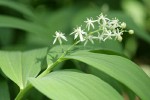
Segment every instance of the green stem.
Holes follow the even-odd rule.
[[[78,41],[76,42],[72,45],[61,55],[57,61],[47,67],[47,69],[40,74],[37,78],[39,78],[43,77],[49,73],[50,73],[50,70],[51,72],[53,68],[59,63],[63,61],[62,58],[64,58],[64,57],[67,53],[68,51],[72,49],[75,45],[76,45],[81,41]]]
[[[27,87],[22,90],[20,90],[20,91],[16,98],[14,99],[17,100],[22,100],[22,99],[25,95],[26,93],[27,95],[28,91],[32,89],[33,87],[30,83]]]
[[[99,28],[100,29],[90,32],[89,35],[90,35],[98,32],[102,30]]]
[[[72,45],[61,55],[57,61],[47,67],[47,69],[40,74],[37,78],[41,78],[45,76],[52,71],[52,70],[58,63],[62,62],[62,58],[64,58],[64,57],[67,53],[68,51],[72,49],[75,45],[76,45],[81,41],[78,41],[76,42]],[[19,94],[16,96],[15,100],[21,100],[28,92],[30,90],[34,87],[29,83],[24,89],[20,90]]]

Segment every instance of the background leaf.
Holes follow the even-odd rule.
[[[32,22],[26,21],[18,18],[2,15],[0,15],[0,27],[2,27],[15,28],[19,29],[29,32],[40,35],[41,34],[48,34],[48,30],[45,28],[39,25]]]
[[[27,79],[30,77],[34,77],[40,72],[41,68],[41,64],[46,54],[46,48],[42,49],[40,49],[24,52],[20,52],[18,51],[14,52],[0,51],[0,66],[5,75],[17,84],[20,88],[21,89],[23,89],[27,84]]]
[[[123,100],[123,99],[113,88],[103,81],[95,76],[94,75],[86,74],[80,72],[74,71],[76,72],[70,71],[55,71],[57,72],[53,72],[42,78],[36,78],[38,79],[32,78],[31,77],[30,81],[35,88],[37,88],[37,89],[48,97],[55,100],[110,100],[111,97],[111,100]]]
[[[85,52],[80,51],[67,56],[65,58],[78,60],[90,65],[97,69],[98,69],[109,75],[115,79],[122,83],[129,88],[138,95],[141,99],[148,100],[149,100],[150,96],[149,89],[150,91],[149,83],[150,85],[150,80],[148,76],[135,64],[133,63],[129,60],[122,57],[113,55],[99,54],[87,52],[83,51]]]
[[[11,29],[4,28],[0,28],[0,44],[4,46],[9,45],[11,44],[13,40],[12,40],[13,38],[13,34]]]
[[[10,100],[10,96],[7,82],[5,80],[1,79],[0,80],[0,100]]]
[[[35,19],[36,19],[36,17],[32,11],[31,10],[30,8],[29,10],[29,6],[27,6],[21,3],[12,1],[10,0],[0,0],[0,6],[4,6],[15,10],[23,14],[24,15],[28,16],[28,18],[32,19],[30,18]]]

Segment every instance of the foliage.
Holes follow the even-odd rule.
[[[115,0],[111,1],[95,0],[92,1],[88,0],[84,1],[76,0],[62,0],[64,1],[54,0],[1,0],[0,3],[0,58],[0,100],[13,100],[11,99],[20,100],[24,99],[33,100],[45,100],[49,99],[60,100],[111,100],[126,100],[126,96],[131,100],[141,99],[144,100],[149,100],[150,96],[149,89],[150,91],[150,77],[145,73],[149,73],[149,67],[144,68],[144,71],[134,62],[138,55],[143,55],[150,56],[145,49],[142,50],[138,47],[141,47],[140,41],[146,44],[147,50],[149,50],[150,38],[149,31],[149,24],[144,25],[144,22],[149,21],[146,17],[150,14],[143,10],[145,5],[150,4],[149,0],[144,0],[140,2],[136,0],[121,0],[119,1]],[[103,36],[100,42],[93,39],[100,39],[97,35]],[[110,24],[104,25],[103,23],[106,18],[106,23],[113,23],[112,26]],[[134,36],[127,33],[131,33],[134,29]],[[114,21],[118,24],[114,28]],[[139,12],[135,11],[135,8],[139,9]],[[111,19],[116,17],[120,20]],[[150,6],[145,6],[146,10]],[[107,15],[107,19],[102,13]],[[102,34],[109,32],[112,34]],[[116,4],[112,4],[112,2],[117,2]],[[94,28],[100,28],[95,31]],[[81,28],[86,27],[85,30]],[[127,30],[125,28],[127,24]],[[98,32],[100,34],[94,34]],[[74,34],[74,37],[70,36]]]

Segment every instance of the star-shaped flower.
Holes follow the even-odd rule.
[[[75,29],[74,30],[70,35],[74,34],[74,39],[75,39],[79,36],[81,42],[84,41],[84,36],[82,36],[86,34],[86,32],[85,32],[80,28],[82,27],[78,27]]]
[[[102,13],[97,17],[97,21],[100,26],[99,26],[103,31],[106,27],[107,28],[108,21],[111,20],[107,18],[105,14],[105,17]]]
[[[122,41],[122,36],[120,35],[123,35],[123,31],[121,31],[117,28],[114,32],[114,34],[112,34],[116,37],[114,38],[118,40],[118,41]]]
[[[94,24],[93,23],[97,21],[95,19],[94,21],[91,17],[90,20],[88,17],[86,21],[84,21],[86,24],[87,29],[88,27],[88,32],[90,29],[90,25],[94,30]]]
[[[54,38],[55,36],[55,38],[53,42],[54,45],[57,40],[58,40],[60,44],[62,44],[62,40],[68,41],[67,40],[67,39],[62,32],[57,32],[56,30],[55,34]]]
[[[113,31],[105,29],[103,32],[103,35],[106,37],[102,40],[104,41],[108,39],[112,39],[112,35],[113,37],[112,32]]]
[[[99,42],[104,41],[104,36],[102,32],[101,35],[98,31],[98,33],[97,40],[98,38]]]
[[[118,24],[120,24],[118,19],[116,18],[114,19],[109,21],[109,25],[108,25],[110,29],[114,30],[116,28],[121,26]]]
[[[93,39],[96,38],[92,35],[87,35],[85,39],[84,47],[86,45],[89,40],[93,45],[94,43]]]

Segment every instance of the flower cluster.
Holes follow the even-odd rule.
[[[122,41],[122,36],[124,32],[130,32],[128,33],[132,34],[135,32],[132,30],[128,30],[130,31],[125,30],[126,26],[126,23],[125,22],[121,22],[116,18],[110,19],[105,16],[106,15],[100,14],[100,15],[96,17],[98,18],[94,20],[93,18],[87,18],[87,20],[83,22],[87,23],[86,24],[87,31],[83,31],[86,29],[82,29],[82,26],[80,26],[76,28],[74,28],[74,31],[69,35],[74,35],[74,39],[75,39],[79,38],[78,42],[84,42],[84,45],[86,45],[88,41],[89,41],[94,44],[94,40],[105,41],[108,39],[114,39],[120,41]],[[58,40],[60,44],[62,44],[62,40],[68,41],[67,40],[67,39],[64,35],[63,33],[59,32],[56,31],[54,38],[55,37],[53,44]],[[96,29],[95,27],[96,25]]]

